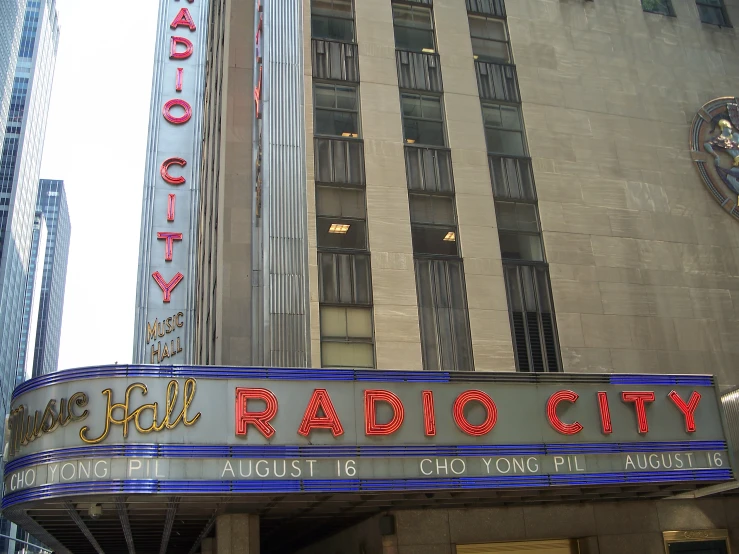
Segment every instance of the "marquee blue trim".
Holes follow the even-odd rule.
[[[65,370],[31,379],[18,386],[13,393],[13,399],[24,393],[47,386],[83,379],[137,378],[167,378],[250,379],[387,382],[448,383],[483,382],[532,383],[597,383],[634,386],[638,385],[655,386],[659,385],[682,386],[714,386],[714,378],[709,375],[671,375],[615,374],[514,373],[406,371],[386,370],[246,367],[191,366],[108,365]]]
[[[429,457],[451,457],[590,454],[639,453],[706,451],[722,451],[728,449],[726,441],[681,441],[675,442],[582,443],[578,444],[464,445],[451,446],[435,445],[403,446],[272,446],[268,445],[256,446],[246,445],[238,446],[216,445],[159,445],[155,444],[103,445],[50,450],[24,456],[6,463],[5,474],[30,466],[80,458],[147,457],[173,458],[325,458],[374,457],[388,458]]]
[[[126,480],[45,485],[20,491],[7,493],[2,500],[1,506],[3,510],[22,503],[79,495],[104,494],[150,494],[173,495],[204,494],[230,494],[249,493],[253,494],[343,492],[386,492],[390,491],[431,490],[506,489],[530,487],[573,486],[699,481],[704,482],[717,482],[731,480],[731,470],[698,469],[680,471],[614,473],[540,476],[536,475],[497,476],[458,478],[331,480],[200,481]]]

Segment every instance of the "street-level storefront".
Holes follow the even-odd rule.
[[[61,553],[192,552],[294,552],[318,548],[327,552],[449,552],[452,547],[460,554],[535,550],[554,553],[596,551],[592,539],[609,521],[623,517],[624,533],[658,513],[661,550],[687,553],[664,532],[684,532],[688,543],[701,538],[726,545],[732,525],[725,508],[731,497],[706,500],[660,500],[733,481],[732,462],[716,387],[711,376],[460,373],[212,367],[117,366],[70,370],[30,380],[15,390],[6,443],[4,514]],[[713,502],[723,516],[710,517],[710,526],[695,515],[670,520],[665,511],[681,506],[693,511],[692,503]],[[457,519],[473,533],[451,532]],[[437,550],[419,547],[436,535]],[[571,526],[586,523],[595,517],[592,531]],[[603,505],[614,511],[611,517],[589,515],[603,512]],[[526,525],[517,531],[519,511]],[[319,548],[326,540],[339,543]]]

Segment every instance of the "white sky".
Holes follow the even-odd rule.
[[[64,179],[69,205],[72,229],[60,353],[59,369],[131,361],[132,351],[140,221],[158,0],[57,0],[61,31],[44,151],[41,178]]]

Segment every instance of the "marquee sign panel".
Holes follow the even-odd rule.
[[[17,388],[13,402],[5,472],[8,505],[51,492],[145,489],[151,493],[198,492],[294,492],[504,488],[681,481],[721,482],[733,478],[715,385],[709,376],[477,374],[457,373],[197,367],[154,368],[141,366],[72,370],[30,381]]]

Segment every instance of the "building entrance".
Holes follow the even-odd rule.
[[[577,554],[577,548],[576,542],[571,540],[549,540],[547,541],[535,541],[515,542],[466,545],[458,545],[456,549],[457,554],[486,554],[521,553],[528,552],[538,554]]]

